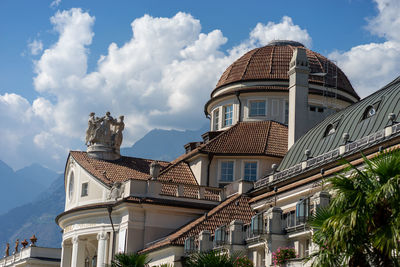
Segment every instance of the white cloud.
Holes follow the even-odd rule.
[[[32,55],[38,55],[41,51],[42,53],[43,48],[43,44],[41,40],[34,40],[28,44],[28,46]]]
[[[93,28],[95,18],[80,9],[74,8],[67,11],[59,11],[50,20],[59,39],[42,53],[41,57],[34,63],[34,88],[42,95],[30,104],[22,98],[18,101],[25,103],[24,109],[30,114],[30,120],[15,132],[25,141],[17,148],[21,149],[29,141],[29,149],[34,154],[46,158],[48,166],[63,166],[68,149],[82,147],[89,112],[95,111],[97,116],[102,116],[108,109],[114,116],[125,115],[124,146],[130,145],[149,130],[155,128],[198,128],[205,122],[203,107],[223,71],[237,58],[256,45],[260,45],[274,38],[292,38],[310,45],[311,40],[306,31],[295,25],[289,17],[284,17],[280,23],[258,24],[245,41],[227,51],[220,49],[227,41],[220,30],[214,30],[208,33],[202,33],[200,21],[185,13],[180,12],[170,18],[157,18],[146,15],[131,22],[132,36],[124,45],[110,44],[106,54],[100,57],[94,72],[87,72],[87,64],[90,44],[94,35]],[[34,125],[25,133],[19,133],[30,126]],[[277,31],[281,31],[279,36],[272,35]]]
[[[348,51],[335,51],[328,56],[337,61],[339,66],[346,74],[361,97],[365,97],[375,91],[389,82],[399,75],[399,70],[398,63],[400,59],[400,27],[400,2],[397,0],[375,0],[377,5],[378,13],[374,18],[369,19],[367,27],[371,33],[386,39],[386,41],[379,43],[372,43],[360,45],[353,47]]]
[[[340,53],[336,51],[330,54],[329,57],[335,59],[341,68],[351,80],[353,86],[362,98],[372,93],[395,78],[399,73],[398,62],[400,62],[400,46],[398,42],[388,41],[383,43],[372,43],[364,45],[360,45],[352,48],[348,51]]]
[[[400,1],[396,0],[375,0],[376,4],[377,4],[378,14],[377,16],[369,20],[369,23],[367,27],[372,33],[385,38],[388,40],[396,41],[400,41],[400,34],[399,36],[400,28],[400,18],[399,14],[400,10]]]
[[[306,29],[301,29],[300,26],[294,24],[291,17],[284,16],[280,23],[269,22],[265,25],[261,23],[258,23],[255,28],[251,31],[250,35],[251,39],[257,40],[261,45],[265,45],[274,40],[290,40],[297,41],[304,44],[306,47],[311,48],[312,40],[308,33]]]
[[[59,6],[61,2],[61,0],[55,0],[51,2],[50,7],[54,8]]]

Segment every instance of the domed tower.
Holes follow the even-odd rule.
[[[360,99],[346,76],[334,63],[323,56],[309,49],[305,48],[303,44],[293,41],[274,41],[263,47],[254,49],[245,54],[228,67],[222,75],[211,95],[210,99],[205,105],[205,114],[211,118],[211,131],[216,131],[226,129],[240,121],[257,121],[272,120],[289,125],[289,140],[290,138],[290,128],[296,128],[297,132],[292,137],[293,141],[327,116],[356,102]],[[292,94],[291,109],[289,105],[289,93],[293,87],[298,89]],[[301,61],[304,66],[295,65]],[[292,116],[293,126],[289,121]],[[300,127],[299,120],[303,120]]]

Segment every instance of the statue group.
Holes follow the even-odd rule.
[[[120,116],[118,120],[113,118],[110,114],[110,112],[106,112],[106,115],[102,117],[96,117],[94,112],[89,113],[88,127],[86,133],[86,146],[98,145],[97,144],[112,148],[116,152],[119,154],[120,147],[122,143],[123,137],[122,132],[125,126],[124,121],[124,116]]]

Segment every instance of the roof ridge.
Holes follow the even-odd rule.
[[[271,121],[267,121],[269,122],[267,132],[267,136],[265,140],[264,148],[264,152],[265,154],[267,153],[269,137],[270,137],[272,123]]]
[[[254,49],[249,52],[255,51],[249,56],[249,60],[248,58],[245,68],[243,72],[243,74],[242,74],[240,79],[243,79],[245,75],[247,72],[248,67],[250,63],[255,55],[256,54],[262,49],[260,48],[258,49]]]

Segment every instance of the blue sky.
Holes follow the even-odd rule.
[[[202,107],[222,71],[239,56],[251,48],[263,45],[274,39],[296,39],[305,43],[312,49],[335,60],[348,76],[359,94],[364,97],[400,74],[397,62],[400,58],[399,22],[400,3],[394,0],[292,1],[100,1],[55,1],[1,0],[0,8],[0,118],[7,127],[0,130],[0,159],[17,169],[35,162],[60,170],[70,149],[83,149],[82,143],[88,113],[92,110],[101,115],[108,109],[116,116],[125,113],[127,121],[125,146],[129,145],[153,128],[171,128],[182,129],[199,127],[205,122]]]

